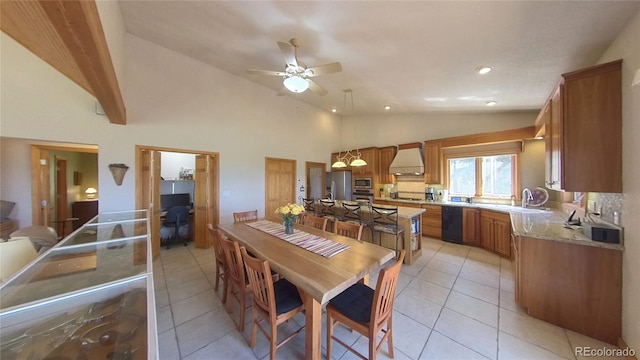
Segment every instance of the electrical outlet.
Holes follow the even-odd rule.
[[[588,200],[587,205],[587,211],[590,212],[595,212],[596,208],[596,205],[594,200]]]

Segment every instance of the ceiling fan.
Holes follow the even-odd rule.
[[[334,73],[342,71],[342,65],[338,62],[330,63],[313,67],[308,67],[297,58],[297,49],[301,46],[302,42],[298,39],[292,38],[288,43],[279,41],[277,43],[284,57],[286,66],[284,71],[274,71],[249,69],[246,71],[250,74],[277,76],[282,77],[284,87],[278,92],[278,96],[285,95],[287,90],[297,93],[301,93],[309,89],[319,95],[323,96],[327,94],[327,90],[319,85],[311,79],[316,76]]]

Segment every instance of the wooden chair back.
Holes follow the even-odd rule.
[[[374,295],[373,305],[371,311],[371,324],[377,329],[381,328],[387,322],[393,311],[393,307],[396,289],[399,274],[406,252],[405,250],[401,250],[399,257],[395,264],[380,271]]]
[[[234,221],[235,222],[244,222],[258,219],[258,210],[251,210],[253,211],[235,212],[233,213]]]
[[[322,230],[322,231],[326,231],[326,227],[327,225],[328,219],[323,217],[319,217],[312,215],[306,214],[304,217],[304,225],[307,226]]]
[[[361,239],[363,228],[363,224],[357,225],[357,224],[340,221],[336,221],[334,225],[334,234],[345,236],[361,241]]]
[[[226,267],[228,279],[232,282],[238,285],[239,289],[244,289],[246,286],[244,272],[244,266],[239,245],[238,243],[227,238],[225,234],[218,230],[220,244],[225,256]]]
[[[264,315],[268,314],[269,322],[275,322],[276,313],[275,308],[275,296],[270,267],[268,261],[255,258],[249,255],[244,247],[242,247],[241,252],[247,274],[249,281],[249,285],[253,298],[253,305],[258,307]]]
[[[212,237],[212,246],[213,246],[216,259],[216,262],[221,265],[224,266],[225,263],[224,258],[225,257],[224,252],[221,247],[219,237],[218,230],[214,228],[212,224],[208,222],[207,226],[208,230]]]

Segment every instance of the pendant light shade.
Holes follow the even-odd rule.
[[[299,93],[306,91],[309,87],[309,82],[301,77],[296,75],[292,76],[291,76],[284,79],[283,84],[288,90],[292,92]]]
[[[352,150],[348,150],[343,154],[339,153],[336,161],[332,164],[332,168],[343,168],[348,166],[355,167],[366,166],[367,162],[361,159],[361,154],[357,148],[352,155]],[[351,98],[351,113],[353,116],[353,94],[351,89],[343,89],[344,95],[344,109],[346,109],[346,105],[347,93],[349,93]]]

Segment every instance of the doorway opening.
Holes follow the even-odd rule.
[[[326,168],[326,163],[313,162],[305,161],[306,175],[306,189],[307,187],[306,198],[309,199],[319,199],[324,197],[325,191],[325,184],[326,178],[325,174]]]
[[[216,227],[219,222],[219,153],[181,149],[136,145],[136,209],[148,209],[151,233],[152,253],[154,257],[160,254],[160,229],[162,221],[163,211],[161,204],[161,191],[167,192],[170,185],[172,193],[176,188],[175,181],[187,181],[192,182],[192,203],[193,223],[191,235],[196,248],[209,248],[212,240],[207,229],[207,224],[210,223]],[[165,161],[169,158],[173,159],[178,155],[184,155],[182,162],[186,158],[194,157],[193,169],[184,166],[166,172],[175,175],[167,176],[176,178],[171,181],[163,179],[163,153]],[[186,183],[179,183],[178,187],[191,185]]]
[[[85,193],[86,188],[98,189],[98,170],[97,165],[98,149],[96,145],[73,144],[69,143],[58,145],[31,145],[31,175],[32,225],[40,225],[54,228],[59,238],[63,238],[82,224],[76,218],[86,219],[86,215],[77,217],[74,213],[75,204],[88,200]],[[97,199],[95,199],[95,213],[89,219],[97,214]]]

